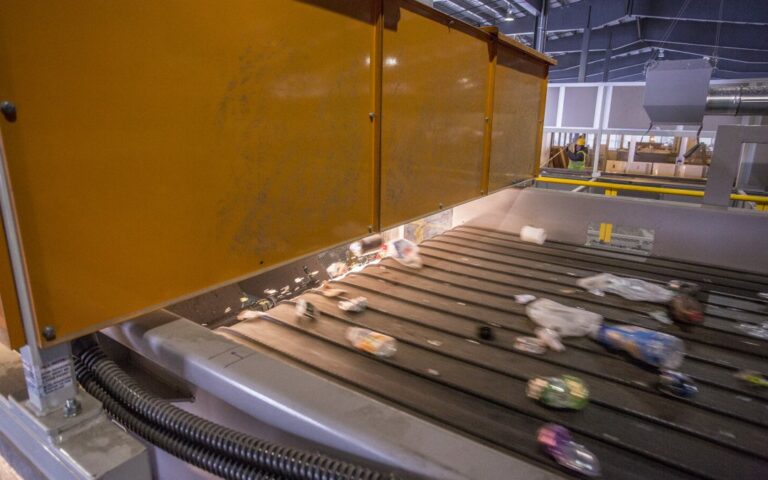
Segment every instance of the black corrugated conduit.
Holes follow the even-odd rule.
[[[129,411],[100,386],[93,374],[86,369],[83,365],[79,364],[76,370],[78,380],[84,389],[95,398],[102,402],[104,409],[123,426],[148,441],[156,445],[172,455],[200,468],[228,480],[278,480],[278,477],[266,474],[253,467],[223,455],[210,451],[204,447],[185,440],[145,421]]]
[[[92,346],[79,354],[75,361],[86,380],[92,380],[83,373],[91,373],[93,379],[111,398],[124,406],[124,410],[156,428],[160,428],[173,436],[260,471],[268,472],[279,478],[298,480],[382,480],[394,479],[394,475],[385,475],[360,466],[334,459],[318,453],[307,452],[275,444],[212,422],[183,410],[149,393],[140,386],[116,364],[107,358],[98,346]],[[258,477],[224,477],[229,478],[262,478]],[[143,437],[141,433],[126,425],[130,429]],[[161,448],[166,449],[162,444],[156,443]]]

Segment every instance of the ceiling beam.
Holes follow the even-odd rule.
[[[580,2],[559,8],[552,8],[548,11],[547,28],[548,33],[583,29],[588,25],[595,28],[603,26],[611,22],[626,18],[629,13],[631,4],[630,0],[585,0]],[[507,34],[532,34],[535,29],[535,19],[531,17],[526,17],[499,28],[501,32]]]
[[[768,3],[764,0],[723,0],[722,20],[720,20],[720,10],[721,0],[696,0],[689,3],[687,7],[680,15],[680,20],[691,21],[738,23],[757,25],[768,25]],[[657,18],[670,20],[676,18],[686,0],[634,0],[632,4],[631,15],[642,17]]]

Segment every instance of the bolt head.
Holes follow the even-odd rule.
[[[16,108],[15,104],[11,102],[7,101],[2,101],[4,102],[0,102],[0,112],[8,122],[15,122],[17,117]]]
[[[55,339],[56,337],[56,332],[55,327],[48,325],[43,328],[42,333],[43,336],[45,340],[51,341]]]
[[[64,415],[67,419],[78,415],[81,413],[82,409],[81,403],[75,398],[70,398],[65,401],[64,408]]]

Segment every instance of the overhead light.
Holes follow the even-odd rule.
[[[501,19],[505,22],[511,22],[515,20],[515,18],[511,10],[511,9],[508,8],[506,12],[506,15]]]
[[[659,49],[658,58],[661,59],[665,58],[665,53],[663,49]]]

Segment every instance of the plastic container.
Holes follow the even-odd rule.
[[[545,230],[541,228],[538,228],[526,225],[521,228],[520,233],[520,239],[526,242],[533,243],[541,245],[545,243],[547,235]]]
[[[596,456],[585,447],[573,441],[570,431],[566,428],[557,424],[546,424],[539,429],[537,436],[538,444],[561,465],[569,469],[589,477],[596,477],[600,475],[601,470],[599,461]]]
[[[602,325],[593,337],[598,342],[608,347],[625,351],[635,358],[656,367],[676,370],[682,363],[684,356],[685,349],[683,341],[676,337],[671,335],[639,327],[629,326],[612,326]]]
[[[557,377],[536,377],[528,381],[526,393],[528,397],[554,408],[580,410],[588,405],[589,391],[584,381],[577,377],[569,375],[564,375]]]
[[[351,344],[357,349],[374,355],[380,357],[391,357],[397,352],[397,341],[392,337],[381,333],[366,329],[354,327],[349,327],[346,332],[346,337]]]

